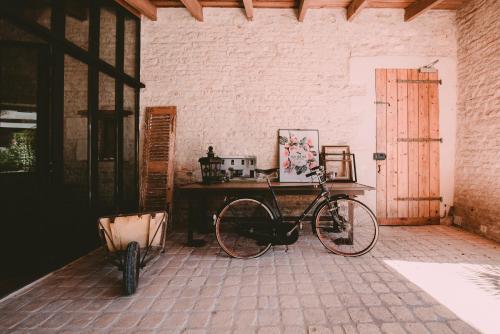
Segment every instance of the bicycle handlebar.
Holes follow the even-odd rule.
[[[309,177],[317,175],[322,175],[323,167],[321,166],[318,166],[311,168],[309,173],[305,174],[306,177]],[[271,169],[255,169],[255,172],[263,175],[268,176],[272,174],[276,173],[280,170],[277,168],[273,168]],[[319,169],[320,173],[318,174],[317,170],[318,171]]]
[[[309,177],[310,177],[314,175],[317,175],[316,171],[311,171],[313,172],[308,173],[304,176]]]
[[[311,167],[311,172],[306,174],[305,176],[308,177],[315,176],[313,175],[318,175],[317,170],[320,170],[321,173],[323,170],[322,166],[317,166],[312,168]]]

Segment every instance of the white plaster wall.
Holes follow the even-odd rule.
[[[442,149],[442,187],[446,202],[451,204],[453,184],[452,172],[454,143],[454,109],[456,89],[456,34],[455,13],[451,11],[432,11],[410,22],[403,22],[403,10],[391,9],[365,9],[351,24],[345,21],[345,10],[335,9],[309,10],[305,22],[297,22],[295,11],[284,9],[255,9],[255,19],[249,23],[240,9],[204,8],[205,22],[195,21],[185,9],[159,9],[157,22],[143,20],[141,47],[141,79],[146,85],[141,96],[141,110],[153,105],[175,105],[178,109],[176,148],[176,184],[200,180],[198,158],[204,154],[208,145],[213,144],[218,155],[256,155],[260,168],[277,166],[277,129],[282,128],[303,128],[320,129],[320,145],[349,144],[357,157],[359,182],[375,186],[375,164],[371,157],[375,147],[374,67],[419,67],[436,59],[440,59],[439,67],[444,84],[440,88],[442,124],[441,133],[445,140]],[[374,206],[374,191],[367,200]]]

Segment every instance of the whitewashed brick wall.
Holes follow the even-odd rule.
[[[455,197],[456,223],[460,223],[466,228],[500,242],[500,18],[500,0],[473,0],[457,12],[458,38],[458,80],[459,84],[457,114],[457,145],[455,182],[456,186]]]
[[[411,57],[456,57],[456,32],[455,13],[451,11],[433,11],[405,24],[402,10],[365,9],[351,24],[345,21],[345,10],[337,9],[309,10],[304,23],[297,22],[295,11],[282,9],[256,9],[254,20],[249,23],[240,9],[204,8],[205,22],[196,22],[185,9],[159,9],[157,22],[143,20],[141,39],[141,80],[147,85],[141,95],[141,110],[153,105],[176,105],[178,110],[175,168],[177,184],[200,180],[198,158],[205,154],[208,145],[213,144],[218,155],[256,155],[259,168],[277,167],[277,129],[282,128],[311,128],[320,130],[320,144],[350,144],[361,164],[358,168],[360,182],[375,185],[375,167],[370,165],[375,147],[375,122],[366,119],[375,119],[375,108],[372,99],[368,104],[372,109],[351,108],[351,97],[362,95],[369,99],[367,86],[375,84],[368,79],[361,85],[350,86],[351,58],[388,56]]]

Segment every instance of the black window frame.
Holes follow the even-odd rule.
[[[137,185],[139,180],[139,112],[140,90],[146,86],[140,82],[140,40],[141,20],[114,1],[110,0],[89,0],[89,22],[88,51],[67,39],[65,34],[66,22],[65,0],[52,0],[51,5],[51,23],[49,28],[41,25],[34,21],[28,21],[22,17],[8,6],[8,2],[0,2],[0,18],[5,19],[22,29],[32,34],[48,44],[50,49],[51,78],[50,83],[51,90],[50,119],[50,146],[49,159],[51,184],[60,185],[63,181],[63,158],[64,90],[64,56],[68,55],[88,65],[88,85],[87,96],[88,120],[87,124],[88,140],[88,148],[87,152],[89,165],[88,176],[88,204],[92,210],[98,207],[98,167],[99,156],[98,148],[99,76],[102,72],[115,80],[116,135],[114,205],[113,212],[121,212],[134,211],[138,210],[138,186],[134,191],[135,207],[124,207],[123,194],[123,122],[124,86],[133,87],[135,94],[135,127],[134,131],[135,141],[135,179]],[[100,20],[100,11],[102,6],[110,6],[115,9],[116,17],[116,33],[115,62],[114,66],[99,58]],[[125,18],[135,20],[136,38],[135,76],[131,76],[124,71],[124,40]]]

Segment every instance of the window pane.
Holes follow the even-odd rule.
[[[88,49],[89,29],[89,5],[87,0],[66,0],[65,6],[66,18],[66,39],[74,43],[82,48],[86,50]]]
[[[63,176],[65,187],[70,194],[71,198],[78,199],[84,202],[87,201],[88,195],[88,132],[87,134],[88,123],[87,90],[88,66],[85,64],[69,56],[65,56],[64,81],[64,141],[63,153],[64,165]]]
[[[0,173],[11,172],[33,172],[36,164],[36,146],[37,116],[38,107],[37,102],[38,87],[37,83],[38,63],[38,50],[20,45],[0,45]]]
[[[136,69],[136,62],[137,56],[136,51],[137,41],[136,37],[137,27],[137,19],[130,17],[125,16],[124,45],[124,71],[135,78],[137,74]]]
[[[125,208],[130,209],[136,209],[137,205],[137,187],[136,164],[135,127],[136,106],[137,96],[134,88],[128,86],[124,86],[124,102],[123,141],[123,183],[124,181],[123,190],[124,194],[123,195]]]
[[[116,14],[114,8],[110,7],[102,7],[100,13],[100,58],[109,63],[115,66],[116,35]]]
[[[0,18],[0,40],[21,41],[27,42],[46,43],[35,36],[28,33],[6,20]]]
[[[49,1],[30,1],[9,1],[9,9],[11,10],[24,20],[31,22],[35,22],[44,27],[50,29],[51,19],[51,5]]]
[[[99,99],[98,122],[98,192],[99,204],[103,211],[108,211],[114,207],[115,171],[116,166],[115,162],[116,142],[116,121],[115,98],[115,80],[107,75],[100,73],[99,78]]]

